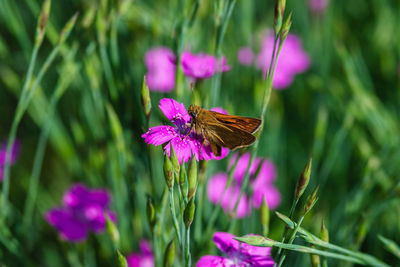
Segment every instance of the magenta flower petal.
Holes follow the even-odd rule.
[[[256,256],[265,257],[271,253],[271,247],[262,247],[254,246],[244,243],[242,243],[240,249],[242,251],[240,252],[249,256]]]
[[[237,266],[239,265],[234,265],[235,263],[231,260],[230,259],[219,256],[208,255],[206,256],[202,256],[199,260],[196,265],[196,267],[224,267]]]
[[[274,262],[270,255],[271,248],[267,247],[258,247],[249,245],[235,240],[233,235],[229,233],[223,232],[216,232],[213,237],[213,241],[220,250],[226,254],[226,257],[212,256],[210,255],[201,257],[199,261],[196,266],[199,267],[216,266],[225,267],[234,267],[232,266],[241,267],[249,266],[262,267],[270,267],[274,266]]]
[[[152,249],[150,242],[147,242],[149,241],[142,239],[144,240],[140,240],[139,245],[141,252],[146,255],[151,255],[153,254]]]
[[[257,156],[254,160],[252,165],[249,171],[250,177],[254,177],[255,173],[256,175],[257,170],[259,167],[259,165],[262,159],[258,157]]]
[[[112,221],[116,222],[116,217],[114,213],[107,209],[111,201],[111,197],[106,189],[89,189],[84,185],[79,183],[72,186],[63,196],[63,207],[56,208],[49,211],[46,216],[46,220],[59,231],[64,240],[75,242],[83,241],[86,237],[89,230],[93,231],[95,233],[100,233],[104,231],[105,227],[105,213],[109,216]]]
[[[211,203],[216,204],[219,202],[224,191],[225,186],[228,178],[228,175],[225,173],[217,173],[208,181],[207,188],[207,196]]]
[[[235,153],[229,158],[228,165],[228,170],[230,170],[233,166],[237,159],[238,155],[237,151],[236,153]]]
[[[257,179],[260,179],[261,178],[264,183],[272,183],[275,181],[276,177],[276,171],[275,166],[272,162],[268,160],[264,160],[262,163],[260,171],[258,175]]]
[[[231,68],[231,66],[227,65],[227,60],[225,56],[222,56],[218,63],[217,70],[219,72],[225,72],[230,70]]]
[[[241,47],[238,52],[238,60],[242,65],[249,66],[253,63],[254,58],[254,54],[251,48],[249,47]]]
[[[87,222],[91,230],[92,230],[96,233],[100,233],[104,231],[105,229],[105,223],[104,208],[99,205],[89,205],[84,208],[84,213],[85,219]]]
[[[198,79],[209,78],[215,73],[216,69],[216,60],[213,56],[203,53],[195,55],[187,51],[182,53],[181,59],[183,71],[186,76],[192,77]]]
[[[192,154],[192,150],[191,149],[192,147],[190,143],[191,142],[189,138],[185,138],[184,136],[177,136],[168,143],[165,147],[165,151],[170,157],[170,145],[172,144],[176,153],[178,159],[181,165],[183,162],[187,162],[190,158]]]
[[[132,254],[127,257],[127,259],[128,267],[154,267],[155,265],[154,258],[153,256],[149,256],[136,253],[137,254]]]
[[[58,208],[51,210],[47,213],[45,218],[47,222],[58,230],[62,238],[67,241],[76,242],[81,242],[86,238],[87,234],[87,229],[86,225],[76,218],[70,211]]]
[[[157,47],[159,48],[154,48],[148,51],[145,56],[145,62],[148,72],[146,75],[146,81],[149,87],[149,89],[153,91],[168,92],[173,90],[175,86],[175,56],[171,50],[165,47]]]
[[[276,208],[280,204],[281,200],[281,196],[279,191],[275,188],[272,186],[268,186],[268,185],[262,188],[253,188],[254,191],[252,196],[253,204],[258,209],[261,205],[263,197],[266,199],[268,207],[272,210]]]
[[[251,153],[247,152],[240,157],[236,166],[236,168],[234,172],[234,176],[235,180],[239,183],[241,183],[242,179],[243,179],[249,164],[250,158],[250,154]]]
[[[144,133],[142,136],[144,139],[146,143],[151,144],[157,146],[165,143],[178,136],[178,134],[175,129],[174,127],[170,126],[160,125],[162,126],[157,126],[149,128],[148,132]]]
[[[173,99],[168,98],[164,98],[160,100],[160,103],[159,107],[166,117],[173,123],[178,126],[187,123],[191,121],[191,118],[187,111],[182,103],[179,103]]]
[[[230,185],[225,192],[221,204],[222,207],[226,213],[230,213],[234,211],[235,206],[238,201],[240,194],[240,186],[236,185]],[[246,216],[251,213],[251,207],[249,204],[246,194],[243,194],[239,202],[237,209],[236,217],[238,218],[242,218]]]
[[[89,197],[89,190],[82,184],[78,183],[76,184],[75,184],[64,194],[63,199],[63,203],[66,207],[74,209],[75,208],[80,208],[85,205],[86,199],[88,195]]]
[[[218,249],[227,254],[238,251],[240,243],[240,242],[232,238],[236,237],[235,236],[229,233],[225,232],[217,232],[215,233],[214,234],[213,239],[212,239],[216,245]]]
[[[92,189],[89,194],[87,202],[88,201],[89,203],[93,203],[100,206],[103,209],[108,207],[111,201],[111,197],[110,193],[106,190],[102,189]]]
[[[154,257],[151,245],[147,240],[141,240],[139,244],[140,249],[140,253],[135,253],[128,255],[127,260],[128,266],[131,267],[154,267],[155,265]]]
[[[321,14],[325,12],[326,8],[328,7],[329,1],[330,0],[309,0],[308,3],[308,5],[311,10],[312,11],[317,14]]]

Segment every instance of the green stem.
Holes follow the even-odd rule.
[[[292,244],[295,238],[297,231],[298,231],[301,224],[304,218],[304,214],[300,219],[292,233],[289,239],[288,244]],[[282,266],[283,263],[286,257],[286,250],[283,250],[281,257],[280,256],[278,267]],[[287,229],[286,227],[285,229]]]
[[[222,208],[221,207],[221,202],[226,192],[226,191],[231,184],[233,180],[233,175],[239,160],[239,154],[234,163],[234,164],[230,170],[228,175],[228,179],[226,183],[222,194],[219,198],[217,203],[215,205],[211,216],[210,217],[209,222],[206,229],[204,239],[210,239],[208,238],[213,228],[216,220]]]
[[[269,103],[272,90],[272,86],[273,78],[276,66],[276,63],[278,59],[283,42],[280,43],[278,50],[274,58],[277,44],[278,37],[276,34],[274,41],[274,45],[271,58],[270,68],[268,72],[270,74],[266,78],[266,86],[261,113],[261,117],[262,121],[259,132],[259,136],[261,136],[263,130],[264,120],[265,114]],[[241,188],[239,196],[234,208],[233,213],[235,216],[242,196],[247,188],[249,180],[249,172],[255,158],[257,154],[258,149],[259,139],[257,139],[251,151],[251,155],[250,159]],[[236,215],[232,221],[231,221],[229,229],[232,231],[234,227],[237,220]]]
[[[26,96],[32,76],[32,75],[38,52],[40,46],[34,46],[28,69],[27,74],[21,93],[17,106],[16,113],[13,120],[10,133],[7,144],[6,155],[4,167],[2,192],[1,201],[1,206],[0,219],[4,220],[7,214],[7,210],[8,198],[10,183],[10,166],[12,149],[16,136],[17,131],[22,115],[17,116],[24,113],[23,108]]]
[[[190,267],[191,265],[191,261],[190,244],[190,226],[186,228],[186,236],[185,253],[185,265],[186,267]]]
[[[48,116],[44,127],[41,133],[35,154],[32,172],[31,174],[29,187],[25,204],[24,214],[23,221],[23,225],[26,227],[31,225],[32,217],[37,195],[38,188],[39,182],[39,178],[43,161],[46,146],[50,130],[53,120],[57,99],[52,97],[50,104]]]
[[[162,197],[160,213],[157,219],[154,232],[153,239],[153,245],[155,249],[154,251],[155,255],[155,259],[156,263],[155,266],[160,266],[162,262],[162,256],[163,256],[160,252],[160,243],[162,239],[162,234],[166,231],[164,230],[165,224],[165,217],[168,201],[168,193],[169,189],[165,185],[165,189]]]
[[[174,196],[173,191],[174,191],[173,188],[169,188],[169,195],[170,205],[171,215],[176,233],[178,240],[179,243],[182,247],[182,241],[179,227],[178,222],[176,217],[175,206]]]
[[[229,0],[226,7],[224,7],[221,16],[222,18],[219,24],[217,24],[217,30],[216,43],[214,53],[217,60],[217,65],[221,64],[220,63],[222,52],[222,46],[224,38],[228,23],[231,17],[236,1],[237,0]],[[221,77],[221,72],[217,70],[212,80],[211,91],[212,98],[211,101],[211,107],[215,107],[218,103],[220,93]]]
[[[298,199],[294,199],[292,203],[292,204],[289,215],[290,220],[293,220],[294,212],[298,202]],[[290,229],[286,226],[285,225],[284,231],[282,235],[282,239],[281,242],[283,243],[285,241],[288,229]],[[275,255],[276,260],[277,259],[280,258],[280,255],[282,251],[282,248],[279,248]]]
[[[45,124],[42,130],[39,140],[34,159],[33,169],[32,170],[29,187],[25,204],[23,222],[24,227],[31,226],[34,207],[35,205],[39,182],[39,178],[41,170],[46,146],[49,134],[52,124],[58,101],[62,96],[70,81],[75,72],[73,72],[61,77],[60,81],[50,100],[48,111],[48,115],[45,121]]]

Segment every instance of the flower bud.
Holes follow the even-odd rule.
[[[170,156],[172,164],[173,165],[176,177],[177,179],[178,177],[178,175],[180,171],[180,166],[179,161],[177,157],[176,153],[172,144],[171,145]]]
[[[148,119],[151,113],[151,107],[152,109],[150,94],[148,84],[147,86],[146,76],[144,76],[142,85],[141,94],[141,102],[144,114],[146,117]]]
[[[155,224],[155,211],[152,199],[150,196],[148,196],[147,201],[146,209],[147,219],[150,226],[151,231],[153,231],[153,228]]]
[[[165,153],[164,160],[164,165],[163,167],[165,180],[169,188],[172,188],[174,184],[174,179],[173,168],[172,163],[167,153]]]
[[[310,254],[310,258],[311,264],[312,267],[319,267],[320,265],[320,257],[318,255],[314,254]],[[313,245],[309,246],[313,249],[315,249],[315,246]]]
[[[188,199],[190,200],[195,194],[197,186],[197,167],[196,160],[193,156],[192,158],[188,169]]]
[[[304,169],[297,183],[295,193],[295,200],[297,200],[301,197],[305,190],[308,184],[310,177],[312,165],[312,160],[311,157]]]
[[[47,22],[49,15],[50,10],[51,2],[50,0],[44,0],[44,3],[43,1],[41,12],[39,16],[36,31],[35,46],[40,46],[43,40],[44,35]]]
[[[275,212],[275,213],[281,221],[285,223],[287,227],[291,228],[289,229],[294,229],[296,225],[295,224],[290,218],[276,211]]]
[[[195,205],[193,197],[188,203],[184,211],[184,221],[186,228],[189,228],[193,221],[195,210]]]
[[[283,25],[280,34],[280,44],[283,44],[290,30],[292,22],[291,18],[292,16],[292,12],[290,12]]]
[[[308,196],[306,203],[304,206],[304,214],[307,214],[313,207],[317,201],[318,199],[317,195],[319,190],[319,186],[318,185],[314,191],[313,191],[311,195]]]
[[[274,13],[274,29],[275,35],[279,34],[280,30],[281,30],[283,17],[284,12],[286,3],[286,0],[277,0],[276,3]]]
[[[65,41],[68,37],[76,22],[78,15],[78,13],[75,13],[71,19],[66,23],[64,27],[60,33],[58,43],[61,44],[65,42]]]
[[[269,228],[270,214],[268,206],[264,196],[263,195],[263,200],[260,209],[260,217],[261,223],[263,227],[264,231],[263,230],[263,235],[266,236],[268,235]]]
[[[119,250],[117,250],[117,255],[118,265],[116,266],[121,267],[128,267],[127,261],[124,255],[121,254]]]
[[[117,227],[114,223],[109,217],[110,216],[106,215],[106,227],[107,231],[111,238],[113,242],[115,247],[119,247],[120,235]]]
[[[175,246],[174,239],[172,239],[167,246],[164,255],[164,262],[163,266],[165,267],[169,267],[173,266],[173,264],[175,253]]]
[[[204,183],[206,175],[206,171],[208,163],[209,162],[205,160],[201,160],[199,163],[199,173],[198,175],[199,183],[202,184]]]
[[[320,236],[321,240],[326,241],[324,242],[329,242],[329,233],[324,221],[323,219],[321,225],[321,229]]]
[[[179,184],[181,191],[181,192],[184,198],[187,197],[188,193],[188,189],[186,185],[185,187],[186,175],[186,170],[185,166],[181,166],[183,167],[180,170],[179,180]]]

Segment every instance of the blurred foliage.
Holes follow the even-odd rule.
[[[147,126],[140,102],[140,92],[145,72],[144,55],[150,48],[163,45],[175,50],[177,34],[176,26],[189,11],[194,1],[71,0],[67,2],[53,0],[44,41],[39,53],[34,71],[34,79],[54,46],[65,23],[78,11],[79,17],[74,29],[43,78],[16,133],[22,145],[21,157],[11,171],[10,199],[12,210],[8,223],[8,236],[2,232],[0,243],[0,261],[9,266],[116,266],[117,255],[107,234],[92,236],[82,244],[71,244],[60,241],[55,230],[46,223],[43,216],[48,209],[60,203],[62,194],[73,182],[79,181],[93,187],[109,187],[113,195],[113,209],[117,212],[121,254],[127,255],[138,248],[138,240],[151,237],[146,218],[146,193],[152,194],[157,211],[161,208],[164,188],[161,147],[147,147],[141,137]],[[400,27],[400,1],[378,0],[332,0],[324,14],[313,14],[303,1],[287,1],[287,10],[293,10],[292,32],[300,36],[312,62],[309,71],[296,76],[294,83],[287,90],[273,91],[258,154],[273,160],[278,170],[277,185],[283,197],[279,210],[288,213],[297,179],[309,157],[313,156],[313,170],[308,191],[320,184],[319,201],[301,226],[318,235],[322,218],[329,230],[330,241],[341,246],[369,253],[391,265],[399,265],[398,260],[384,248],[378,239],[379,234],[400,244],[399,203],[400,143],[399,103],[400,99],[400,82],[398,66],[400,59]],[[237,1],[221,49],[232,69],[222,75],[219,104],[233,114],[256,116],[260,113],[263,84],[262,74],[254,68],[241,66],[236,59],[239,47],[249,45],[259,51],[261,34],[272,25],[274,0],[264,1]],[[0,0],[0,139],[7,139],[32,52],[36,22],[42,2],[35,0]],[[56,106],[44,159],[32,223],[23,227],[21,223],[37,144],[48,118],[50,99],[57,86],[64,86],[66,91]],[[216,41],[216,5],[211,1],[201,1],[193,25],[185,32],[185,46],[196,52],[214,53]],[[257,210],[248,218],[239,221],[233,234],[263,233]],[[175,97],[175,93],[166,94],[151,92],[153,110],[149,124],[153,126],[167,121],[157,107],[160,97]],[[192,242],[192,255],[194,263],[201,255],[216,253],[215,246],[208,240],[204,242]],[[310,261],[308,255],[288,253],[287,266],[307,266]],[[272,215],[269,236],[279,240],[284,226]],[[211,78],[196,85],[202,99],[207,101]],[[226,231],[230,218],[221,212],[215,227],[216,231]],[[217,169],[225,170],[227,160],[208,163],[207,178]],[[192,93],[187,84],[178,100],[189,106]],[[172,227],[164,230],[160,251],[164,251],[171,237]],[[212,205],[206,201],[203,208],[203,225],[212,210]],[[344,262],[327,260],[330,266],[344,266]],[[152,162],[150,173],[148,154]]]

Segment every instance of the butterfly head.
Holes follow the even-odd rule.
[[[193,118],[191,119],[196,119],[199,112],[200,112],[201,108],[201,107],[194,105],[190,105],[188,109],[188,111],[189,115]]]

